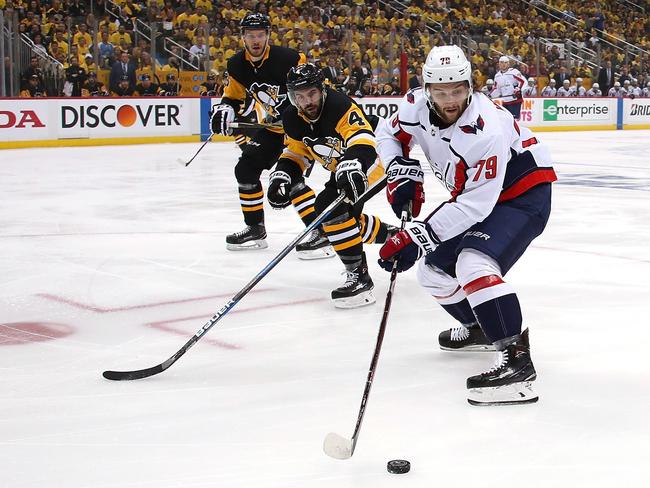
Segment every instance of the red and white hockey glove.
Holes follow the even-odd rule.
[[[423,185],[424,173],[418,160],[397,156],[388,165],[386,170],[387,178],[387,198],[395,214],[400,217],[403,209],[410,203],[412,204],[411,209],[411,213],[415,218],[420,214],[421,207],[425,200]]]
[[[381,267],[387,271],[391,271],[395,259],[398,259],[398,272],[407,271],[421,257],[434,251],[440,241],[430,227],[425,222],[415,221],[406,224],[404,230],[400,231],[387,240],[385,244],[381,247],[379,252],[380,258],[378,262]]]

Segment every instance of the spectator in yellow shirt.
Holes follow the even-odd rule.
[[[110,42],[114,45],[121,45],[122,42],[126,43],[129,47],[133,45],[130,35],[126,31],[124,24],[121,24],[116,32],[110,36]]]

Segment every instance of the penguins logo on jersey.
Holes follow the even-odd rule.
[[[341,157],[346,149],[343,146],[342,141],[338,138],[329,136],[313,139],[305,136],[302,141],[320,161],[325,167],[331,171],[336,170],[337,158]]]
[[[274,118],[280,115],[279,107],[284,103],[287,98],[287,94],[280,94],[280,87],[277,85],[271,85],[264,83],[259,83],[255,82],[251,86],[249,90],[253,98],[260,104],[270,117]]]

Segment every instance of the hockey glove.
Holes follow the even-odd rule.
[[[269,186],[267,192],[267,199],[272,208],[279,210],[288,207],[291,203],[290,193],[291,187],[291,178],[285,171],[277,171],[272,172],[269,178]]]
[[[357,159],[340,161],[337,166],[335,175],[337,187],[340,193],[345,194],[347,200],[351,203],[355,203],[358,199],[366,190],[368,186],[367,177],[363,170],[361,162]]]
[[[387,240],[385,244],[381,247],[379,252],[380,258],[378,262],[381,267],[387,271],[391,271],[395,259],[398,259],[398,272],[405,271],[412,267],[417,260],[424,255],[433,252],[440,241],[427,224],[423,222],[415,221],[406,224],[404,230],[400,231]]]
[[[211,115],[211,129],[214,134],[225,135],[223,136],[231,135],[232,131],[230,124],[235,120],[235,111],[230,105],[224,104],[215,106]]]
[[[418,160],[397,156],[388,165],[386,170],[387,178],[387,198],[395,214],[400,217],[404,207],[412,203],[411,211],[413,216],[417,217],[425,200],[423,185],[424,173]]]

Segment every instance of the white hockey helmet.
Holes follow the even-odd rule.
[[[646,85],[649,89],[650,87],[650,81],[648,81]]]
[[[618,88],[622,87],[621,86],[620,82],[616,81],[614,84],[614,87]]]
[[[584,80],[580,77],[576,78],[576,83],[580,83],[580,85],[583,81]]]
[[[629,85],[630,83],[630,81],[626,79],[625,81],[624,79],[624,85]]]
[[[556,80],[553,78],[552,77],[549,81],[550,85],[554,86],[556,84]]]
[[[504,62],[509,63],[510,61],[510,59],[505,55],[504,55],[499,58],[499,62]]]
[[[569,79],[565,79],[563,82],[563,85],[570,85],[570,81]]]
[[[425,87],[429,84],[451,83],[465,81],[468,83],[469,93],[468,101],[471,96],[472,90],[472,73],[471,64],[467,59],[461,48],[455,45],[434,46],[429,53],[422,68],[423,81],[426,95],[431,107],[433,107],[433,102],[429,90]]]
[[[528,81],[529,84],[534,85],[536,83],[536,79],[535,78],[531,76],[532,77],[529,77],[527,81]]]
[[[592,88],[599,89],[599,83],[596,82],[592,84]]]
[[[487,79],[486,81],[486,85],[489,86],[493,86],[494,84],[494,80],[492,79]]]

